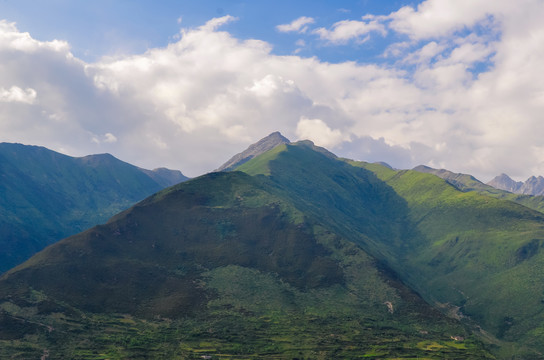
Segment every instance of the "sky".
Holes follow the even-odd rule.
[[[90,1],[56,0],[0,0],[0,141],[39,145],[73,156],[109,152],[120,159],[145,168],[168,167],[193,177],[213,170],[252,143],[277,130],[292,141],[307,138],[341,156],[364,161],[384,161],[396,168],[408,169],[421,164],[472,174],[484,182],[503,172],[520,181],[532,175],[544,175],[544,22],[544,0],[436,0],[404,1],[370,0],[346,1],[303,0],[197,1],[98,0]]]

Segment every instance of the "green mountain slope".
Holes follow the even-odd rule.
[[[45,347],[52,358],[203,358],[302,358],[320,359],[343,358],[490,358],[488,354],[464,327],[433,309],[407,287],[384,265],[343,235],[335,218],[325,219],[308,193],[293,200],[281,177],[251,176],[241,172],[209,174],[162,191],[114,217],[107,223],[54,244],[0,278],[0,356],[41,355]],[[388,227],[398,216],[379,202],[395,195],[369,171],[351,166],[307,145],[289,146],[278,156],[308,167],[329,165],[341,184],[330,191],[330,195],[316,194],[324,206],[341,203],[348,193],[335,194],[350,183],[358,189],[357,200],[365,200],[363,213],[376,219],[381,212],[393,213],[394,220],[383,220]],[[382,227],[366,221],[360,226],[373,235]],[[332,186],[336,183],[325,176],[311,181]],[[355,210],[355,205],[339,206],[339,212]],[[275,174],[275,161],[269,161],[271,173]],[[265,163],[255,158],[254,169]]]
[[[49,244],[103,222],[116,213],[130,206],[136,202],[165,187],[164,182],[158,182],[138,168],[115,158],[108,154],[87,156],[82,158],[75,158],[57,153],[42,147],[5,143],[0,143],[0,150],[0,247],[0,273],[20,263]]]
[[[531,195],[515,194],[507,191],[501,190],[481,182],[472,176],[467,174],[456,173],[443,169],[435,169],[425,166],[419,166],[413,169],[415,171],[433,174],[438,176],[462,191],[466,192],[473,191],[496,198],[515,202],[537,211],[544,212],[544,196],[540,195],[536,196]]]
[[[543,321],[544,284],[540,273],[544,260],[544,253],[540,251],[544,244],[544,215],[515,203],[472,192],[463,192],[442,179],[435,176],[414,171],[396,171],[377,164],[346,162],[343,167],[332,155],[320,157],[311,144],[300,143],[296,146],[286,145],[241,166],[238,170],[264,175],[304,208],[335,228],[338,232],[393,268],[405,282],[414,288],[430,302],[457,316],[471,320],[502,341],[501,355],[507,356],[510,346],[515,353],[523,352],[527,358],[544,350],[540,333]],[[372,184],[372,192],[362,192],[358,185],[363,181]],[[370,171],[358,173],[353,167]]]
[[[427,305],[420,297],[475,330],[499,358],[541,358],[544,351],[544,284],[543,279],[544,215],[525,206],[472,191],[464,192],[435,175],[412,171],[396,171],[381,165],[344,160],[308,142],[281,145],[248,161],[230,173],[213,173],[159,192],[102,225],[54,244],[0,278],[0,333],[2,354],[38,354],[44,347],[61,357],[90,358],[174,357],[257,358],[484,358],[489,356],[466,328]]]
[[[509,347],[513,347],[512,352],[528,358],[539,357],[544,349],[544,339],[542,335],[544,317],[544,284],[541,271],[544,264],[544,255],[541,249],[544,243],[544,216],[540,213],[509,201],[503,201],[473,192],[464,193],[437,177],[414,171],[395,171],[372,164],[351,162],[355,166],[360,166],[371,170],[395,190],[407,203],[410,221],[415,224],[417,237],[406,237],[405,242],[410,245],[397,253],[404,258],[403,264],[405,279],[430,301],[456,311],[459,316],[467,316],[503,341],[502,355],[508,357]]]

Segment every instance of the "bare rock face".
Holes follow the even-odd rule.
[[[521,194],[534,195],[544,195],[544,177],[540,176],[536,177],[532,176],[527,180],[524,182],[519,191]]]
[[[524,182],[517,182],[513,180],[506,174],[501,174],[489,182],[487,184],[496,188],[502,190],[508,191],[516,194],[531,195],[544,195],[544,177],[540,176],[532,176]]]
[[[502,173],[487,183],[487,184],[496,188],[502,190],[508,191],[514,193],[518,193],[523,185],[523,182],[517,182],[512,179],[506,174]]]
[[[234,156],[229,160],[217,169],[214,171],[228,171],[232,170],[259,155],[274,148],[279,145],[284,144],[290,143],[290,141],[286,138],[279,132],[274,132],[269,135],[255,143],[251,145],[244,151]]]

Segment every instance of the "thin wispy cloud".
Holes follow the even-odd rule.
[[[303,33],[307,32],[308,28],[308,26],[307,25],[315,23],[314,19],[310,17],[303,16],[294,20],[290,23],[289,24],[285,24],[277,25],[276,28],[279,32],[285,32],[283,33],[292,32]]]

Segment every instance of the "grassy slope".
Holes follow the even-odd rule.
[[[205,353],[217,358],[308,358],[317,359],[365,357],[396,358],[484,358],[488,356],[459,324],[442,316],[380,267],[376,261],[313,214],[308,215],[285,196],[285,190],[272,185],[267,178],[235,172],[210,174],[162,191],[111,219],[108,223],[55,244],[0,278],[0,330],[0,351],[1,355],[40,354],[46,346],[52,357],[89,358],[173,358],[199,358]],[[464,336],[466,341],[454,342],[449,336]]]
[[[514,346],[516,352],[527,351],[527,355],[544,349],[540,335],[543,315],[544,284],[539,280],[544,255],[540,250],[544,245],[544,216],[523,206],[473,192],[462,192],[438,177],[413,171],[394,171],[380,165],[351,162],[351,166],[344,166],[331,155],[318,154],[310,143],[300,143],[279,149],[239,168],[253,175],[264,175],[308,213],[314,214],[348,239],[358,244],[399,273],[403,279],[432,302],[444,306],[445,310],[467,315],[503,341],[503,354],[507,354],[509,346]],[[358,186],[362,183],[372,184],[363,190]],[[354,168],[364,168],[371,171],[361,172]]]
[[[508,346],[514,346],[514,352],[532,351],[523,348],[527,346],[544,351],[543,333],[544,309],[544,284],[542,280],[544,254],[541,250],[544,245],[544,216],[540,213],[509,201],[503,201],[473,192],[463,193],[433,175],[409,171],[395,171],[373,164],[350,162],[356,166],[361,166],[374,172],[407,201],[411,220],[416,224],[420,236],[405,239],[410,243],[412,251],[404,254],[408,272],[416,274],[408,279],[419,291],[432,301],[458,306],[461,312],[469,316],[498,337],[517,344],[504,344],[503,355],[507,356]]]
[[[429,168],[423,168],[419,167],[413,170],[415,170],[434,174],[444,179],[456,187],[463,192],[474,191],[484,195],[500,199],[512,201],[538,211],[544,212],[544,196],[538,196],[514,194],[503,190],[497,189],[481,182],[470,175],[455,173],[445,170],[440,170]]]
[[[163,188],[138,169],[109,155],[97,155],[80,158],[73,158],[39,147],[2,143],[0,147],[0,175],[2,179],[0,186],[0,246],[3,250],[0,254],[0,273],[18,264],[51,243],[105,221],[114,214],[157,191]]]

